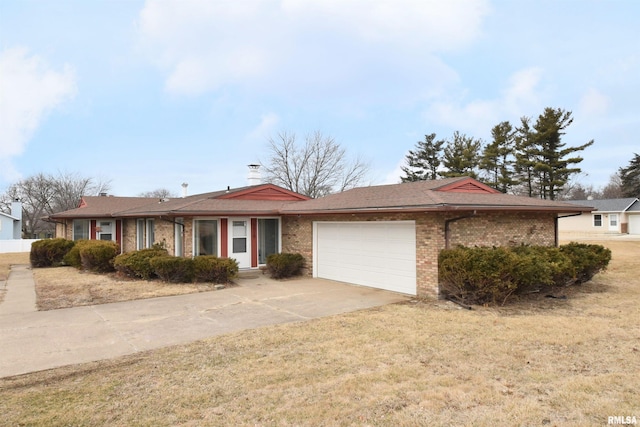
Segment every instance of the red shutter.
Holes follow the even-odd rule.
[[[116,242],[120,248],[120,252],[124,251],[123,250],[121,241],[122,229],[122,221],[120,220],[116,220],[116,231],[115,229],[116,235]]]
[[[220,257],[228,257],[228,218],[220,218],[220,246],[221,244],[220,253]]]

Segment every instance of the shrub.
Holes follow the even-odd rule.
[[[304,256],[298,253],[280,253],[278,254],[272,254],[267,257],[267,261],[266,268],[271,277],[275,279],[287,278],[293,276],[300,275],[305,264]]]
[[[194,263],[193,259],[166,255],[167,256],[157,256],[150,259],[150,264],[156,276],[160,279],[166,282],[177,283],[187,283],[193,281],[194,273]]]
[[[441,288],[444,294],[463,302],[479,303],[498,302],[504,304],[508,297],[517,290],[518,285],[515,279],[515,271],[518,264],[518,256],[506,248],[468,248],[460,247],[456,249],[443,250],[439,257],[439,272]]]
[[[231,258],[219,258],[215,256],[207,255],[209,256],[198,256],[193,259],[194,273],[194,281],[200,282],[227,283],[237,276],[239,268],[237,261]]]
[[[81,265],[84,270],[100,273],[109,272],[114,270],[113,262],[119,251],[119,247],[116,242],[103,240],[84,240],[79,246],[79,254]]]
[[[56,238],[54,239],[50,239],[40,240],[32,243],[30,255],[30,261],[33,267],[36,268],[59,266],[63,264],[63,260],[66,254],[72,249],[76,242],[61,238]]]
[[[559,248],[554,247],[532,246],[523,246],[512,248],[511,250],[519,256],[519,264],[516,269],[519,286],[517,293],[533,292],[548,288],[555,286],[565,286],[572,275],[572,267],[569,258],[564,255]]]
[[[167,256],[168,252],[164,249],[154,248],[150,248],[126,253],[116,256],[113,264],[116,270],[130,277],[146,279],[149,279],[155,276],[154,270],[150,263],[150,260],[155,257],[162,256]]]
[[[71,248],[63,258],[63,264],[74,267],[81,270],[82,266],[80,256],[80,248],[84,242],[88,240],[79,240],[75,241],[75,245]]]
[[[573,267],[573,279],[577,285],[588,281],[592,279],[594,275],[601,271],[605,271],[611,259],[611,250],[601,245],[588,244],[572,242],[571,243],[560,246],[560,251],[569,258],[570,262]]]
[[[511,295],[538,291],[588,281],[598,272],[605,270],[611,258],[611,251],[601,246],[571,243],[560,247],[523,246],[512,248],[469,248],[461,247],[454,249],[441,251],[439,258],[439,279],[442,293],[464,303],[477,303],[500,302],[504,304]]]

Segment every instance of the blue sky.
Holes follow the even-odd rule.
[[[601,187],[640,150],[640,25],[640,3],[636,0],[440,1],[418,0],[235,0],[134,1],[124,0],[0,0],[0,191],[20,179],[41,172],[70,172],[111,182],[111,194],[129,196],[163,187],[180,195],[182,182],[188,182],[190,194],[246,184],[247,164],[267,160],[267,139],[284,130],[302,136],[317,130],[333,137],[353,155],[360,155],[371,163],[370,184],[397,183],[406,152],[429,133],[449,138],[456,130],[489,141],[491,127],[506,119],[517,125],[521,116],[537,117],[546,106],[573,111],[574,120],[563,140],[572,147],[594,139],[596,143],[583,152],[581,183]]]

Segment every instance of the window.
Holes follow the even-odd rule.
[[[82,239],[86,240],[90,239],[90,220],[73,220],[73,240],[82,240]]]
[[[136,223],[136,250],[140,250],[145,248],[144,240],[145,220],[143,219],[138,219]]]
[[[247,253],[247,221],[233,221],[232,224],[233,225],[232,232],[232,248],[233,253]]]
[[[279,252],[279,219],[258,219],[258,260],[259,264],[266,264],[266,260],[269,255]]]
[[[155,241],[154,224],[154,220],[152,219],[147,219],[146,222],[146,238],[147,248],[151,248],[153,245]]]
[[[174,226],[174,235],[175,245],[174,256],[183,256],[184,252],[183,233],[184,227],[184,223],[183,218],[176,218]]]
[[[217,234],[217,220],[194,220],[194,256],[203,255],[218,255],[217,244],[218,235]]]
[[[594,214],[593,218],[594,222],[593,221],[594,227],[601,227],[602,225],[602,215],[600,214]]]
[[[152,246],[155,240],[154,227],[154,219],[138,219],[136,223],[136,246],[137,250],[153,247]]]
[[[618,225],[618,215],[616,214],[610,214],[609,217],[609,224],[611,228],[616,228]]]
[[[101,240],[105,240],[109,241],[113,240],[113,226],[112,222],[108,221],[101,221],[100,223],[99,221],[98,235],[98,239]]]

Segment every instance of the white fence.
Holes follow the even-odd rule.
[[[0,240],[0,253],[23,252],[31,252],[31,244],[40,239],[14,239],[12,240]]]

